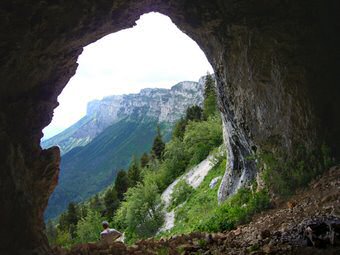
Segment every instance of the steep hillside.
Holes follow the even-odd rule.
[[[195,105],[201,105],[203,98],[203,90],[204,78],[202,77],[199,82],[187,81],[181,82],[169,89],[143,89],[137,94],[120,95],[108,96],[101,100],[95,100],[88,103],[87,112],[86,116],[70,127],[59,134],[41,143],[43,148],[48,148],[57,145],[60,149],[62,155],[78,146],[84,146],[90,142],[107,127],[124,119],[133,116],[136,118],[142,118],[147,117],[155,119],[159,122],[164,122],[173,123],[181,117],[188,106]]]
[[[170,89],[143,89],[140,93],[121,96],[112,96],[99,100],[93,101],[88,104],[87,115],[75,124],[60,134],[46,141],[43,146],[58,145],[63,153],[60,168],[59,184],[50,198],[48,207],[45,213],[46,218],[54,217],[64,210],[71,201],[81,201],[98,192],[114,181],[117,171],[127,167],[133,155],[139,156],[143,153],[150,150],[156,131],[156,126],[160,124],[164,139],[169,140],[173,123],[184,115],[187,108],[193,105],[202,105],[203,97],[204,77],[198,82],[181,82]]]
[[[140,156],[144,152],[150,150],[156,132],[157,120],[148,118],[142,120],[132,119],[123,119],[107,128],[91,142],[83,147],[78,147],[63,155],[61,162],[61,170],[59,180],[59,184],[51,197],[49,201],[49,205],[46,211],[45,217],[48,218],[56,216],[67,207],[68,203],[72,201],[81,201],[98,192],[114,181],[117,171],[128,166],[131,159],[132,155]],[[165,136],[169,137],[169,125],[164,123],[164,128]]]
[[[294,255],[303,254],[319,255],[324,254],[339,254],[340,250],[340,203],[339,199],[340,193],[339,187],[340,183],[340,166],[334,166],[320,177],[310,183],[309,187],[299,191],[287,202],[273,204],[273,208],[260,214],[255,215],[250,223],[242,225],[232,230],[221,233],[211,233],[197,232],[185,235],[177,235],[170,238],[140,240],[132,246],[128,246],[120,242],[113,243],[109,248],[98,243],[91,243],[74,246],[69,252],[59,248],[55,249],[56,254],[65,254],[69,255],[80,254],[200,254],[290,254]]]

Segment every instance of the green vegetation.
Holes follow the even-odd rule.
[[[196,164],[205,159],[208,155],[223,143],[222,134],[221,120],[216,110],[209,110],[204,119],[202,116],[204,111],[198,106],[194,106],[187,109],[186,116],[177,123],[173,137],[169,142],[165,143],[159,127],[157,129],[149,155],[145,152],[140,159],[134,157],[131,161],[127,171],[122,170],[118,172],[114,183],[103,192],[95,195],[86,202],[78,205],[72,203],[72,209],[62,214],[56,223],[57,238],[50,238],[54,243],[66,246],[80,242],[96,241],[99,236],[101,219],[109,220],[115,228],[125,233],[126,241],[130,243],[142,238],[154,236],[162,225],[164,220],[164,212],[160,194],[177,178]],[[191,198],[195,191],[187,184],[180,182],[174,193],[173,208],[187,200],[186,204],[190,204]],[[214,191],[209,191],[207,200],[216,201],[216,186]],[[102,146],[111,146],[107,141],[103,141]],[[211,96],[209,100],[208,105],[212,104]],[[104,150],[98,145],[97,150]]]
[[[189,233],[197,230],[203,220],[213,213],[216,207],[218,207],[217,193],[219,185],[221,180],[218,181],[214,188],[210,189],[209,185],[214,178],[218,177],[222,177],[225,171],[225,167],[226,161],[222,160],[213,167],[209,172],[197,189],[193,190],[191,194],[183,205],[175,209],[175,226],[169,231],[165,233],[161,233],[160,236],[170,236],[185,233]]]
[[[163,155],[165,147],[165,143],[164,142],[160,131],[160,127],[158,125],[157,128],[157,134],[155,138],[154,139],[151,151],[151,155],[156,158],[156,159],[161,160],[163,159]]]
[[[332,162],[330,155],[330,150],[324,144],[319,151],[308,151],[305,147],[301,146],[297,147],[296,153],[291,160],[288,160],[283,156],[279,154],[274,155],[272,152],[262,152],[255,155],[255,159],[257,159],[259,169],[262,170],[262,177],[268,189],[276,194],[286,197],[293,194],[297,188],[306,186],[311,180],[322,173],[323,171],[331,166]]]
[[[183,141],[176,137],[166,144],[162,158],[152,157],[147,166],[141,169],[142,175],[142,180],[135,188],[129,188],[125,196],[125,200],[121,205],[113,219],[114,225],[125,231],[127,241],[131,243],[141,238],[147,238],[155,235],[157,231],[163,224],[163,211],[160,202],[160,196],[164,189],[193,165],[197,162],[200,162],[207,157],[209,153],[222,144],[222,139],[221,120],[216,116],[211,116],[208,120],[194,121],[190,121],[186,120],[187,124],[184,132]],[[194,192],[190,186],[182,182],[175,188],[173,204],[174,207],[189,198],[189,194]],[[205,132],[202,131],[205,127]]]
[[[184,180],[182,180],[178,182],[174,188],[172,195],[172,196],[169,207],[168,206],[168,211],[170,211],[175,208],[179,205],[186,201],[192,194],[194,191],[194,189]]]
[[[113,217],[115,212],[118,208],[120,203],[120,199],[119,199],[117,190],[114,188],[110,188],[105,192],[104,197],[104,204],[106,209],[105,210],[105,214],[110,220]]]
[[[212,76],[208,73],[206,77],[205,87],[204,94],[204,103],[203,116],[206,120],[209,116],[215,115],[217,111],[216,96],[216,92],[215,81]]]
[[[248,222],[254,214],[261,211],[269,206],[269,194],[264,190],[257,192],[247,189],[241,189],[233,196],[219,206],[218,207],[217,192],[221,179],[212,189],[208,186],[214,178],[223,176],[225,169],[226,160],[222,160],[211,170],[197,189],[193,191],[185,203],[175,209],[175,226],[169,231],[159,234],[159,236],[170,236],[178,234],[187,233],[198,231],[216,232],[233,229],[238,225]]]
[[[252,216],[256,213],[268,208],[270,200],[267,191],[263,190],[259,192],[252,192],[250,189],[242,188],[238,190],[238,192],[214,210],[210,217],[206,218],[197,226],[197,230],[203,231],[214,232],[229,230],[234,229],[237,225],[246,223],[250,221]]]
[[[59,180],[59,184],[50,198],[49,205],[45,213],[46,219],[53,218],[65,210],[70,202],[84,201],[111,184],[120,169],[125,169],[129,166],[132,155],[141,156],[143,152],[151,150],[154,138],[157,133],[157,120],[149,118],[135,119],[129,119],[124,119],[108,127],[88,144],[83,147],[78,147],[63,155],[61,162],[61,170]],[[168,124],[161,123],[160,127],[163,137],[168,138],[171,130]]]
[[[91,209],[87,215],[87,216],[83,218],[78,222],[77,227],[77,235],[76,242],[80,243],[84,243],[98,240],[99,238],[99,234],[102,230],[101,224],[100,223],[105,219],[96,211],[92,211]]]
[[[127,173],[123,170],[122,170],[118,172],[115,182],[115,186],[114,186],[117,192],[118,199],[121,201],[122,200],[123,200],[125,192],[127,191],[129,187],[129,182],[130,184]]]
[[[129,186],[132,187],[136,186],[141,180],[141,176],[139,162],[135,156],[134,156],[128,170],[128,174]]]
[[[215,116],[209,117],[206,121],[196,122],[189,122],[187,126],[183,141],[184,145],[185,152],[190,156],[190,160],[189,165],[192,166],[197,164],[207,157],[210,151],[218,146],[223,143],[222,136],[221,121],[219,116]]]
[[[135,187],[130,188],[126,194],[126,201],[123,202],[120,208],[117,213],[115,220],[116,225],[124,229],[126,234],[126,238],[131,241],[142,238],[146,238],[154,235],[163,223],[163,210],[162,210],[160,194],[158,192],[158,188],[157,184],[149,180],[145,180],[145,184],[139,184]]]

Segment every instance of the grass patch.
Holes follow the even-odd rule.
[[[179,205],[185,202],[192,194],[195,191],[193,187],[188,184],[185,180],[182,180],[178,182],[174,188],[171,198],[170,204],[168,208],[169,213],[171,211]]]
[[[329,168],[333,164],[330,154],[330,150],[326,145],[322,145],[319,150],[310,151],[302,146],[297,147],[295,154],[292,159],[289,160],[285,157],[281,155],[275,155],[270,152],[264,152],[258,153],[255,157],[258,163],[258,167],[262,172],[262,177],[269,190],[275,194],[285,197],[292,195],[298,188],[306,186],[312,179],[321,174],[324,170]]]
[[[213,189],[210,189],[209,185],[212,179],[219,176],[223,176],[225,171],[226,161],[224,160],[212,168],[197,189],[193,191],[185,203],[180,207],[175,209],[175,226],[169,231],[160,234],[160,236],[170,236],[185,233],[189,233],[197,230],[197,226],[199,226],[204,218],[208,217],[213,214],[216,207],[218,207],[217,194],[218,188],[221,181],[220,179]]]
[[[215,209],[211,215],[206,218],[197,226],[197,230],[202,231],[212,232],[216,232],[234,229],[237,225],[244,224],[250,221],[252,216],[257,213],[269,207],[270,201],[268,193],[264,190],[257,192],[253,192],[249,189],[245,188],[241,188],[235,195],[230,198],[225,202]]]

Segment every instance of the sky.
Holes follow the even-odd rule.
[[[189,80],[196,81],[208,72],[213,73],[212,68],[199,46],[190,38],[179,30],[168,17],[158,13],[149,13],[141,16],[136,26],[108,35],[85,47],[83,52],[77,60],[78,66],[76,73],[70,80],[58,98],[59,105],[54,111],[53,121],[43,130],[45,139],[53,136],[75,123],[86,114],[87,103],[95,99],[102,99],[104,96],[137,93],[143,88],[169,88],[181,81]]]

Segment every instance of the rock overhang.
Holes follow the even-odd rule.
[[[0,139],[2,146],[0,152],[1,172],[0,199],[5,207],[1,212],[0,251],[6,252],[15,248],[19,254],[28,254],[35,250],[37,254],[47,254],[49,250],[43,231],[43,213],[49,196],[56,185],[59,168],[58,149],[42,150],[39,145],[42,134],[41,130],[51,121],[53,110],[58,104],[57,97],[77,69],[76,61],[83,47],[108,34],[133,26],[140,15],[152,11],[156,11],[168,15],[177,26],[199,44],[215,70],[220,109],[222,113],[229,164],[220,193],[221,199],[255,176],[257,166],[245,159],[253,153],[253,148],[284,152],[289,157],[294,154],[296,145],[302,144],[311,150],[326,142],[331,148],[338,159],[340,148],[340,136],[337,131],[340,126],[340,116],[337,104],[340,98],[338,70],[339,66],[339,40],[336,36],[338,26],[337,11],[340,5],[334,1],[269,1],[264,0],[246,1],[182,1],[178,0],[128,1],[89,0],[68,2],[62,1],[2,1],[1,6],[1,67],[0,76],[2,81],[0,89]],[[10,222],[17,222],[20,226],[13,228]]]

